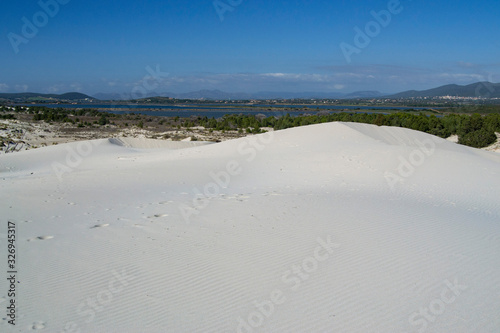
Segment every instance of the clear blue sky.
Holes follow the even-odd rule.
[[[231,92],[282,91],[349,92],[363,90],[378,90],[384,92],[396,92],[409,89],[425,89],[448,83],[466,84],[479,81],[500,81],[500,19],[500,0],[471,1],[449,0],[424,1],[418,0],[378,0],[367,1],[331,0],[276,1],[262,0],[220,0],[218,4],[232,10],[215,9],[213,0],[170,1],[166,0],[57,0],[41,0],[49,5],[49,16],[36,0],[3,1],[0,16],[0,92],[60,92],[77,91],[89,94],[102,93],[185,92],[203,89],[218,89]],[[371,11],[379,12],[392,7],[390,22],[376,23]],[[368,25],[372,38],[355,40],[357,27],[364,31]],[[30,24],[38,24],[37,31],[24,27],[23,16]],[[160,72],[154,79],[149,73]]]

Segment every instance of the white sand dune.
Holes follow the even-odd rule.
[[[286,130],[209,145],[165,146],[161,143],[102,140],[68,144],[0,156],[0,210],[2,218],[1,247],[5,253],[7,220],[17,224],[18,277],[17,316],[15,328],[8,324],[8,317],[0,322],[0,331],[86,332],[500,332],[500,154],[468,148],[423,133],[405,129],[342,123],[329,123]],[[3,309],[9,300],[5,278],[0,284],[0,300]],[[0,266],[5,273],[6,259],[2,259]]]
[[[207,142],[189,141],[175,141],[159,140],[143,138],[125,137],[120,137],[118,138],[114,138],[108,139],[111,143],[126,147],[146,149],[162,148],[173,149],[181,149],[199,146],[208,144]]]

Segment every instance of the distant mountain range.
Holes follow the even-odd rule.
[[[167,96],[173,98],[180,99],[184,99],[237,100],[243,100],[282,99],[348,99],[371,98],[392,98],[396,99],[413,98],[432,98],[444,96],[467,97],[472,98],[476,97],[489,98],[500,98],[500,83],[480,82],[464,86],[453,84],[447,85],[427,90],[420,91],[412,90],[390,95],[376,91],[359,91],[351,93],[321,92],[304,92],[300,93],[288,92],[268,92],[246,93],[230,93],[218,90],[203,90],[185,93],[173,93],[167,92],[159,94],[155,93],[145,97]],[[127,99],[123,95],[115,94],[96,94],[95,97],[102,100],[118,100]]]
[[[172,93],[168,92],[160,93],[152,93],[148,96],[140,96],[145,98],[161,96],[179,99],[233,100],[257,100],[280,99],[349,99],[372,98],[390,98],[395,99],[418,98],[433,98],[437,97],[450,96],[472,98],[476,97],[489,98],[500,98],[500,83],[479,82],[472,84],[463,86],[454,84],[446,85],[431,89],[421,91],[411,90],[390,95],[382,93],[378,91],[360,91],[346,94],[333,92],[304,92],[300,93],[290,92],[269,92],[245,93],[231,93],[218,90],[203,90],[185,93]],[[104,101],[113,100],[127,100],[133,98],[124,94],[115,94],[97,93],[92,97],[88,95],[74,92],[59,95],[55,94],[25,93],[0,93],[0,101],[16,102],[21,103],[44,102],[88,102],[98,100]]]
[[[454,84],[447,85],[427,90],[420,91],[412,90],[399,93],[385,97],[392,98],[420,98],[431,97],[450,96],[474,98],[474,97],[491,98],[500,98],[500,83],[479,82],[472,84],[463,86]]]
[[[348,98],[370,98],[383,96],[384,94],[377,91],[361,91],[347,94],[332,92],[272,92],[242,93],[233,93],[216,90],[202,90],[198,91],[183,93],[178,93],[164,92],[159,94],[155,93],[141,97],[147,98],[151,97],[162,96],[180,99],[198,99],[221,100],[256,100],[279,99],[325,99],[329,98],[333,99]],[[96,99],[105,100],[119,100],[130,99],[130,96],[119,94],[112,94],[98,93],[94,95]]]
[[[10,101],[22,103],[39,102],[62,102],[66,101],[71,102],[76,102],[94,100],[95,98],[89,96],[81,93],[75,92],[69,92],[71,93],[59,94],[51,94],[29,93],[0,93],[0,100]]]

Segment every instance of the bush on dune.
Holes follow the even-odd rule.
[[[482,128],[482,129],[464,134],[459,137],[458,143],[472,147],[479,148],[485,147],[490,145],[494,143],[497,139],[497,137],[493,131],[489,131],[488,129]]]

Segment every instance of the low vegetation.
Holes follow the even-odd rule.
[[[251,115],[235,114],[228,114],[218,119],[201,116],[192,116],[187,118],[173,117],[156,117],[130,113],[121,115],[90,109],[79,109],[71,110],[42,107],[5,107],[0,107],[0,119],[17,119],[19,114],[30,115],[32,121],[43,121],[49,123],[72,123],[76,128],[109,126],[126,127],[132,126],[146,129],[154,126],[163,128],[186,129],[197,127],[203,127],[209,131],[236,132],[240,134],[249,133],[257,134],[264,132],[267,127],[277,130],[300,126],[337,121],[365,123],[380,126],[393,126],[407,128],[424,132],[444,138],[454,135],[458,136],[460,144],[478,148],[485,147],[495,142],[497,138],[495,133],[500,131],[500,113],[495,106],[465,107],[461,109],[450,109],[458,112],[451,113],[447,112],[443,115],[433,115],[411,112],[397,112],[388,114],[374,113],[355,113],[351,112],[333,113],[324,112],[316,115],[291,116],[287,114],[267,117],[262,114]],[[473,110],[478,110],[479,107],[484,114],[468,114]]]

